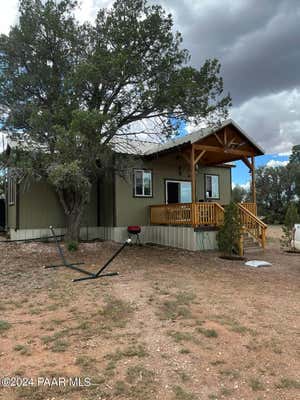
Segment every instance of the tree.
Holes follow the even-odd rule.
[[[291,250],[294,250],[292,242],[293,238],[294,231],[293,231],[295,223],[299,223],[300,219],[297,208],[296,204],[292,203],[288,206],[285,216],[284,220],[284,224],[282,228],[283,234],[281,239],[281,243],[283,247]]]
[[[289,163],[292,164],[296,164],[300,165],[300,145],[296,145],[292,147],[292,152],[289,158]]]
[[[119,172],[121,168],[113,156],[114,143],[121,138],[144,133],[168,136],[177,131],[173,120],[196,123],[203,120],[216,124],[227,115],[227,110],[231,102],[229,95],[223,95],[223,82],[220,76],[220,63],[215,59],[207,60],[199,70],[189,66],[189,52],[181,48],[182,40],[180,33],[173,33],[172,16],[165,13],[161,6],[147,4],[146,0],[117,0],[109,10],[100,9],[94,25],[79,24],[73,15],[78,2],[74,0],[20,0],[20,22],[6,35],[2,35],[0,41],[0,64],[4,65],[3,72],[0,77],[0,106],[6,110],[5,127],[12,137],[20,144],[9,158],[9,164],[18,176],[46,180],[56,189],[67,218],[67,240],[78,240],[81,216],[88,201],[91,187],[98,177],[113,170]]]
[[[224,222],[219,231],[217,235],[217,239],[219,248],[223,253],[224,255],[231,256],[235,253],[235,254],[239,253],[239,244],[241,233],[241,228],[242,228],[241,224],[239,211],[238,207],[235,203],[231,202],[230,204],[225,207],[224,218]]]
[[[296,200],[295,185],[295,169],[288,165],[289,166],[271,167],[261,167],[256,170],[256,179],[257,201],[259,215],[263,215],[267,223],[271,223],[278,224],[283,223],[285,214],[288,206],[291,202]]]
[[[292,148],[292,152],[289,158],[289,167],[293,169],[295,176],[295,191],[298,197],[298,201],[300,198],[300,145],[296,145]]]
[[[236,185],[232,190],[232,201],[236,203],[240,203],[245,201],[249,194],[249,193],[246,189],[239,185]]]

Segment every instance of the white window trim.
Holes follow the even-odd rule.
[[[172,179],[168,179],[166,180],[165,181],[165,190],[166,196],[165,200],[166,204],[170,204],[168,202],[168,193],[167,186],[169,182],[182,184],[183,183],[190,183],[191,185],[191,181],[189,180],[178,180]],[[181,202],[181,199],[180,200]]]
[[[205,198],[211,200],[219,200],[220,198],[220,176],[216,174],[205,174]],[[208,176],[213,177],[217,177],[218,179],[218,196],[214,197],[216,196],[207,196],[207,192],[208,193],[206,189],[207,189],[207,185],[206,180]]]
[[[152,170],[148,169],[134,169],[133,173],[134,175],[134,197],[152,197],[153,195],[153,175]],[[150,190],[150,194],[144,194],[144,173],[150,173],[151,179]],[[136,172],[142,172],[142,187],[143,193],[141,194],[137,194],[136,191]]]

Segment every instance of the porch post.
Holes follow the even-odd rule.
[[[196,211],[195,207],[196,197],[196,191],[195,172],[195,151],[194,146],[192,143],[191,152],[190,166],[191,170],[191,182],[192,196],[191,215],[191,220],[192,226],[196,227]]]
[[[192,198],[192,203],[195,203],[196,201],[196,190],[195,173],[195,151],[194,146],[192,143],[191,154],[191,159],[190,163],[191,171],[191,180]]]
[[[251,171],[251,177],[252,195],[252,200],[256,205],[256,191],[255,174],[255,157],[253,156],[251,156],[251,162],[252,166]]]

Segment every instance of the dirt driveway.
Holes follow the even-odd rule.
[[[214,400],[218,399],[293,400],[300,399],[300,255],[283,254],[279,249],[278,240],[274,237],[265,253],[255,256],[271,262],[273,267],[257,269],[246,268],[241,261],[234,262],[221,260],[215,252],[202,253],[147,246],[126,248],[110,269],[120,271],[120,276],[74,284],[70,280],[77,274],[63,269],[47,271],[41,267],[58,259],[53,244],[0,244],[0,369],[0,399],[67,399],[135,399]],[[73,260],[85,261],[91,270],[102,263],[120,246],[115,242],[83,244]],[[15,384],[23,387],[7,387]]]

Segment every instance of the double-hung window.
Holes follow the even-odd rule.
[[[152,197],[152,171],[150,170],[136,169],[134,171],[134,196],[137,197]]]

